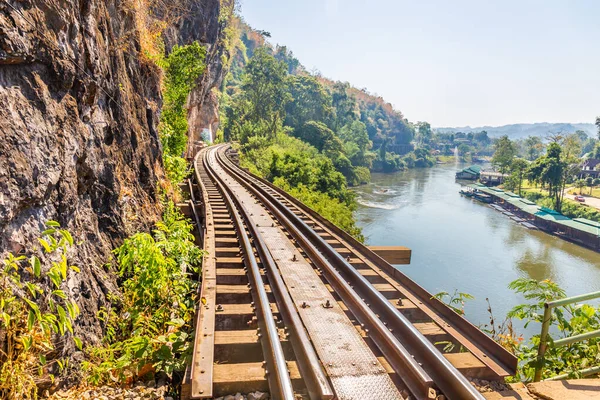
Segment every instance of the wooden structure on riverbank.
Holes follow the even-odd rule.
[[[510,192],[494,187],[488,187],[484,185],[475,183],[468,185],[468,187],[479,192],[485,193],[491,196],[494,203],[539,229],[555,235],[567,240],[600,252],[600,223],[582,218],[571,219],[553,210],[539,206],[533,202],[523,198],[514,193]]]
[[[502,184],[508,176],[507,174],[503,174],[499,172],[493,171],[481,171],[479,179],[481,183],[487,186],[494,186]]]

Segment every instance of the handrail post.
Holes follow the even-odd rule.
[[[539,382],[541,379],[543,371],[545,359],[544,360],[545,353],[547,349],[547,339],[550,325],[552,318],[552,308],[550,304],[546,303],[544,305],[545,308],[543,317],[541,334],[540,339],[534,377],[534,382]]]

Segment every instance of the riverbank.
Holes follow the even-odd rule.
[[[452,294],[456,290],[472,294],[475,299],[465,304],[466,317],[476,325],[489,323],[486,298],[489,298],[494,314],[498,317],[504,316],[513,306],[524,303],[524,298],[507,287],[510,282],[523,277],[539,280],[551,279],[565,289],[569,296],[598,290],[600,283],[600,256],[595,252],[539,231],[529,230],[489,207],[474,201],[467,201],[456,194],[461,186],[453,180],[455,172],[469,165],[459,163],[438,165],[427,169],[414,169],[392,174],[372,174],[372,183],[354,189],[359,205],[355,218],[369,245],[402,245],[412,249],[412,263],[396,267],[431,293],[445,291]],[[524,331],[521,326],[514,326],[526,335],[539,334],[539,326],[531,324]]]
[[[538,205],[532,201],[521,197],[514,193],[495,187],[487,187],[484,185],[476,183],[467,185],[475,194],[476,199],[481,192],[489,201],[485,201],[486,203],[490,202],[498,206],[502,209],[514,214],[515,216],[545,232],[596,251],[600,251],[600,223],[583,218],[578,218],[572,219],[562,214],[548,208]]]

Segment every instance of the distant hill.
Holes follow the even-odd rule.
[[[537,136],[544,137],[551,133],[556,133],[561,132],[568,133],[572,133],[578,130],[584,131],[591,137],[596,137],[598,133],[595,125],[591,123],[545,123],[513,124],[495,127],[490,126],[476,127],[460,127],[450,128],[446,127],[442,128],[434,128],[434,130],[441,133],[458,132],[478,132],[483,130],[487,131],[490,137],[499,137],[505,135],[512,139],[518,139],[530,136]]]

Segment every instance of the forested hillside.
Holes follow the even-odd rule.
[[[428,123],[419,123],[414,125],[382,98],[356,88],[347,83],[334,81],[308,72],[290,50],[283,46],[273,46],[268,41],[270,33],[253,29],[238,18],[231,27],[230,43],[232,58],[229,73],[224,82],[221,97],[221,125],[216,139],[239,143],[243,163],[254,172],[285,188],[346,230],[358,235],[351,215],[355,206],[354,197],[347,187],[369,182],[371,171],[396,171],[408,167],[431,166],[434,161],[429,155],[429,149],[414,149],[412,141],[424,135],[432,135]]]

